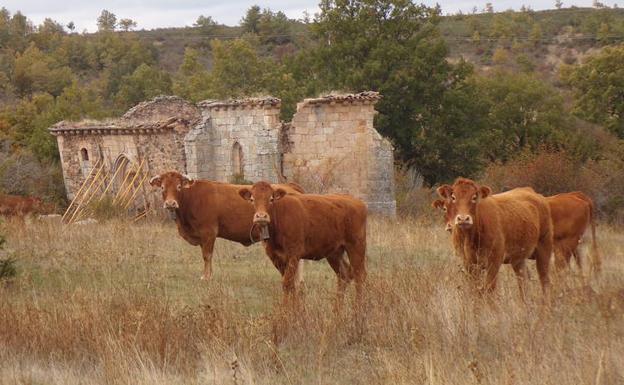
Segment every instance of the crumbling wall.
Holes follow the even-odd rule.
[[[104,172],[112,175],[120,157],[124,157],[136,166],[144,159],[143,169],[151,175],[171,170],[185,171],[186,165],[186,157],[184,149],[184,138],[193,123],[199,120],[199,111],[196,106],[177,97],[157,97],[151,101],[142,103],[129,110],[122,118],[103,121],[59,122],[50,128],[50,132],[56,136],[60,154],[65,185],[68,199],[73,199],[78,190],[101,158],[104,164]],[[88,161],[84,160],[83,148],[88,156]]]
[[[273,98],[249,98],[251,99],[231,100],[222,102],[208,101],[198,103],[202,115],[200,123],[195,126],[185,138],[185,149],[187,156],[187,169],[189,176],[227,182],[247,180],[252,181],[264,180],[277,181],[280,167],[279,147],[279,129],[281,125],[279,118],[280,100]]]
[[[374,129],[373,123],[376,112],[374,106],[379,97],[374,91],[351,95],[337,95],[305,100],[299,104],[288,131],[288,139],[281,142],[287,144],[288,150],[283,155],[283,163],[284,175],[289,179],[301,183],[307,191],[346,193],[353,195],[366,201],[370,211],[390,215],[395,215],[396,205],[394,194],[393,151],[391,144]]]

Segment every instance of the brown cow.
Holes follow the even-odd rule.
[[[557,267],[562,268],[569,265],[571,257],[574,256],[577,265],[582,272],[582,262],[579,247],[589,226],[591,225],[591,244],[590,255],[593,271],[597,272],[601,271],[601,258],[597,246],[595,229],[593,200],[580,191],[560,194],[546,198],[550,207],[553,226],[553,250]],[[446,225],[445,229],[451,233],[455,216],[454,207],[444,200],[439,199],[432,203],[433,207],[443,210]]]
[[[360,303],[362,296],[362,286],[366,277],[366,230],[367,208],[363,202],[348,195],[287,195],[284,189],[276,188],[265,182],[259,182],[250,187],[240,188],[239,193],[242,198],[251,202],[255,210],[253,218],[254,225],[267,230],[269,237],[264,242],[266,253],[283,277],[284,298],[286,303],[295,290],[294,279],[300,259],[318,260],[326,258],[338,278],[338,298],[341,303],[347,283],[355,278],[356,288],[356,303]],[[346,250],[348,261],[343,257]]]
[[[33,214],[44,213],[47,209],[47,207],[41,199],[37,197],[21,196],[4,194],[0,194],[0,214],[9,217],[23,217],[29,214]]]
[[[170,171],[154,177],[150,181],[150,185],[161,188],[165,209],[174,214],[179,234],[184,239],[192,245],[201,247],[204,261],[204,270],[201,279],[209,279],[212,273],[212,268],[211,264],[214,244],[217,237],[240,243],[246,246],[250,245],[257,240],[258,234],[250,233],[254,211],[251,206],[240,200],[238,192],[242,186],[204,180],[194,180],[175,171]],[[290,194],[298,194],[303,192],[302,188],[295,184],[278,185]]]
[[[597,246],[595,229],[593,200],[581,192],[572,192],[559,194],[546,198],[550,208],[554,231],[554,241],[555,263],[560,268],[569,265],[571,257],[574,256],[576,262],[578,267],[582,272],[582,262],[579,247],[589,226],[591,226],[591,245],[590,254],[592,270],[599,273],[601,266],[601,261]]]
[[[495,288],[497,274],[503,262],[511,264],[517,276],[521,295],[524,300],[525,284],[527,279],[526,260],[530,258],[536,259],[537,268],[546,302],[549,302],[549,288],[550,284],[548,271],[552,251],[553,233],[549,207],[544,197],[529,188],[518,188],[501,194],[491,195],[491,189],[486,186],[480,186],[470,179],[458,178],[452,186],[444,185],[437,189],[438,194],[445,199],[442,203],[448,215],[454,215],[452,232],[453,244],[457,254],[461,256],[468,272],[476,278],[483,270],[486,274],[485,288],[488,292]]]

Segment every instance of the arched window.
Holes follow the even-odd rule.
[[[84,161],[89,161],[89,156],[88,152],[86,148],[82,148],[80,151],[81,156],[81,160]]]
[[[243,150],[241,145],[237,142],[235,142],[232,149],[231,155],[232,169],[233,177],[243,179],[244,177],[244,165]]]

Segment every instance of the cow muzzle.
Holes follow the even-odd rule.
[[[179,207],[179,205],[177,201],[172,199],[170,200],[166,200],[164,203],[163,207],[166,209],[171,210],[178,209]]]
[[[461,214],[456,216],[455,221],[455,225],[460,228],[463,229],[469,229],[473,224],[473,219],[471,215],[461,215]]]
[[[254,224],[265,225],[269,224],[270,222],[270,217],[268,213],[264,212],[256,212],[254,215],[253,220]]]

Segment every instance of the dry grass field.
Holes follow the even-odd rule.
[[[174,224],[109,222],[103,224],[67,227],[46,223],[2,224],[0,232],[8,238],[3,254],[17,259],[17,277],[0,283],[0,384],[439,384],[624,384],[624,233],[600,225],[599,236],[604,258],[604,275],[585,284],[576,274],[553,277],[553,305],[547,310],[541,306],[541,293],[532,261],[527,306],[521,303],[512,269],[504,265],[493,301],[484,301],[471,292],[451,251],[449,238],[439,222],[434,226],[408,220],[394,222],[372,219],[369,224],[369,274],[365,311],[365,332],[357,334],[351,305],[338,314],[333,311],[335,275],[326,262],[306,262],[304,309],[292,317],[293,329],[278,347],[272,344],[272,322],[282,296],[279,275],[258,244],[248,248],[218,239],[212,282],[199,281],[202,265],[200,250],[185,243],[177,234]],[[351,286],[347,306],[354,300]]]

